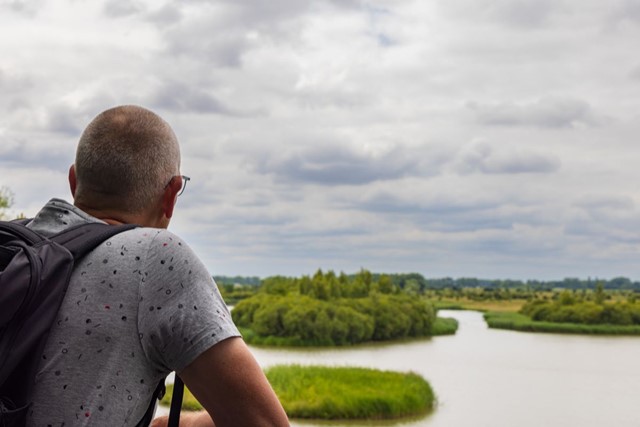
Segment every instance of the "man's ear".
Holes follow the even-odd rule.
[[[77,179],[75,171],[75,166],[76,165],[72,164],[69,169],[68,178],[71,192],[73,197],[75,198],[75,194],[77,185]]]
[[[182,186],[180,179],[174,179],[180,177],[174,177],[167,186],[164,191],[162,202],[162,211],[168,220],[172,217],[174,208],[176,203],[177,195],[180,190]]]

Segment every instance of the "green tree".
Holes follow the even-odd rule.
[[[282,295],[286,295],[295,285],[295,280],[293,279],[282,276],[275,276],[264,279],[262,282],[261,290],[269,294]]]
[[[13,204],[13,193],[7,186],[2,186],[0,189],[0,220],[8,219],[7,212],[6,212]]]
[[[560,305],[571,305],[576,303],[576,299],[574,297],[572,292],[568,290],[564,290],[566,291],[561,292],[559,296],[558,301]]]
[[[604,292],[604,286],[602,281],[599,281],[596,286],[595,293],[595,301],[596,303],[601,305],[604,303],[606,296]]]
[[[330,286],[328,282],[321,269],[318,269],[314,275],[312,279],[312,284],[313,290],[312,294],[315,298],[323,300],[328,300],[330,296]]]
[[[389,276],[385,274],[381,275],[377,284],[378,291],[381,293],[386,294],[390,294],[394,292],[394,286]]]

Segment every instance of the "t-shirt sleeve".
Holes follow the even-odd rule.
[[[148,359],[161,371],[181,371],[205,351],[222,340],[240,335],[213,279],[203,264],[188,246],[178,237],[167,231],[160,231],[150,244],[140,289],[140,295],[138,311],[138,326],[141,343]]]

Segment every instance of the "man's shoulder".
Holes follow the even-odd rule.
[[[146,227],[137,227],[127,230],[112,237],[111,239],[129,240],[141,243],[152,243],[157,241],[165,242],[179,242],[179,246],[187,246],[185,242],[177,235],[166,229]]]
[[[142,256],[148,260],[159,259],[175,260],[180,259],[186,260],[186,264],[196,265],[201,263],[200,259],[185,241],[180,237],[169,230],[156,228],[142,227],[138,227],[133,229],[122,232],[112,237],[104,243],[105,249],[109,247],[113,250],[120,251],[126,253],[139,252]]]

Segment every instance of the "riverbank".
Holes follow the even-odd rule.
[[[525,332],[567,333],[574,334],[616,335],[640,335],[640,326],[622,326],[618,325],[562,323],[535,321],[531,320],[528,316],[518,313],[508,312],[485,312],[484,318],[490,328],[513,330]]]

